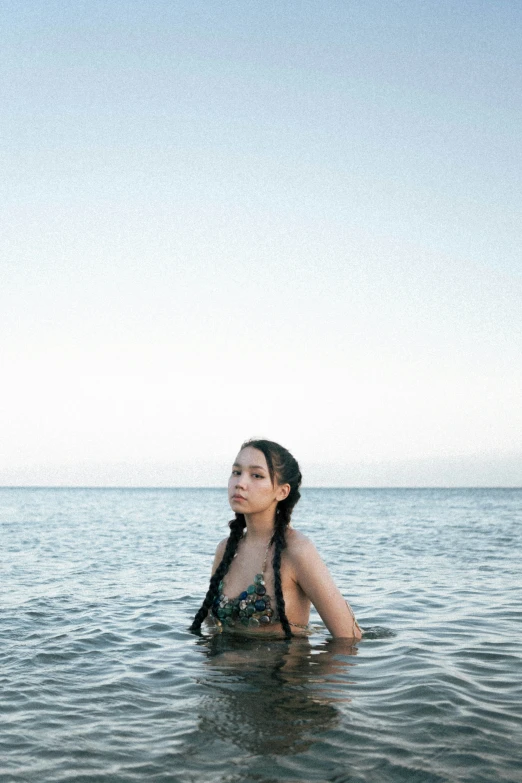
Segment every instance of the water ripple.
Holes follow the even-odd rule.
[[[186,630],[203,594],[216,540],[223,535],[229,515],[225,492],[209,490],[18,490],[0,490],[2,609],[0,617],[0,705],[4,727],[0,737],[0,777],[8,783],[56,783],[157,781],[161,783],[273,783],[277,781],[347,783],[520,783],[519,748],[522,740],[521,623],[522,589],[518,563],[522,540],[522,492],[512,490],[308,490],[296,510],[296,525],[314,539],[367,632],[356,646],[328,638],[316,615],[311,638],[281,641],[191,635]]]

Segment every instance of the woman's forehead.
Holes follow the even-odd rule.
[[[253,447],[249,446],[241,450],[238,454],[235,460],[235,464],[261,468],[268,470],[267,462],[265,456],[262,451]]]

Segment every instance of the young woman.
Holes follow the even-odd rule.
[[[229,523],[231,534],[219,543],[216,552],[208,591],[190,629],[197,632],[210,611],[216,624],[227,630],[283,635],[287,637],[307,633],[311,603],[316,609],[333,637],[360,640],[362,633],[351,609],[334,583],[328,570],[311,541],[290,526],[291,513],[300,496],[301,475],[298,464],[291,454],[279,444],[265,440],[251,440],[244,443],[234,463],[228,485],[229,501],[236,518]]]

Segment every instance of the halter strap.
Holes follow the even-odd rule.
[[[262,572],[264,575],[266,568],[267,560],[269,551],[272,544],[272,538],[271,538],[268,543],[265,553],[262,568]]]

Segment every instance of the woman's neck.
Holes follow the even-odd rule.
[[[246,534],[251,541],[267,542],[271,537],[274,531],[275,516],[273,513],[267,514],[245,514],[246,528]]]

